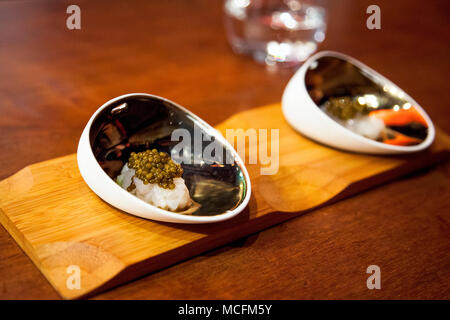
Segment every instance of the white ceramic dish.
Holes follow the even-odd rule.
[[[248,204],[251,194],[251,185],[249,176],[244,164],[237,153],[223,136],[195,115],[186,109],[166,99],[152,95],[141,93],[134,93],[117,97],[103,104],[93,115],[88,122],[81,136],[78,147],[77,157],[78,165],[81,175],[88,185],[98,196],[111,205],[131,214],[144,218],[149,219],[168,222],[197,224],[195,223],[210,223],[222,221],[232,218],[241,212]],[[223,144],[227,148],[232,152],[235,162],[239,167],[244,176],[246,188],[245,194],[236,207],[230,210],[223,212],[217,212],[217,215],[201,216],[180,214],[158,208],[143,201],[119,186],[105,171],[100,165],[94,154],[92,147],[92,141],[90,141],[91,127],[96,118],[103,112],[111,110],[112,105],[113,107],[135,99],[143,100],[148,99],[155,103],[161,103],[186,114],[189,118],[197,122]]]
[[[374,154],[396,154],[416,152],[425,149],[430,146],[434,139],[435,135],[435,130],[432,121],[420,105],[402,90],[389,80],[367,66],[349,56],[340,53],[329,51],[323,51],[312,56],[304,63],[290,80],[284,92],[282,99],[282,110],[285,117],[290,125],[304,135],[321,143],[337,148],[349,151]],[[323,57],[334,57],[347,61],[362,70],[363,72],[389,88],[394,92],[401,94],[402,98],[410,102],[417,109],[428,124],[428,133],[426,137],[420,144],[409,146],[402,146],[392,145],[370,139],[351,131],[338,123],[331,118],[321,110],[311,97],[307,89],[305,81],[305,75],[309,68],[314,68],[316,61]]]

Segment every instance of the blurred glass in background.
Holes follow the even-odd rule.
[[[316,51],[318,44],[325,39],[326,25],[326,19],[325,0],[225,0],[224,4],[225,18],[225,27],[228,39],[235,52],[252,56],[256,61],[270,65],[285,66],[289,67],[298,65]]]

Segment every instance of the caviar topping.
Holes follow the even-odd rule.
[[[132,152],[128,161],[128,167],[135,170],[135,176],[142,180],[144,184],[157,184],[161,187],[167,189],[174,189],[175,185],[173,181],[174,178],[182,176],[183,170],[180,165],[174,162],[166,152],[159,152],[155,149],[136,153]]]
[[[364,104],[360,104],[357,100],[354,100],[349,97],[333,97],[328,100],[326,104],[326,109],[329,113],[338,118],[342,120],[346,120],[351,119],[359,114],[364,115],[368,114],[372,110],[368,106]]]

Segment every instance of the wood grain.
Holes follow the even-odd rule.
[[[135,1],[131,3],[77,0],[82,10],[82,30],[72,32],[65,28],[65,10],[71,1],[33,0],[33,1],[0,1],[0,146],[3,151],[0,161],[0,180],[28,165],[75,152],[81,130],[94,110],[112,97],[131,92],[148,92],[167,97],[189,108],[211,124],[216,124],[240,111],[279,101],[285,85],[294,70],[272,70],[254,63],[248,58],[233,54],[226,41],[223,26],[221,1]],[[450,298],[449,229],[450,172],[448,163],[320,209],[263,232],[246,242],[240,242],[200,256],[103,294],[97,298],[199,298],[292,298]],[[449,95],[442,94],[450,90],[448,79],[449,2],[444,0],[425,4],[421,0],[377,1],[382,11],[382,30],[365,29],[366,9],[372,1],[328,1],[329,24],[325,41],[319,48],[341,51],[359,59],[395,82],[424,106],[434,122],[448,133],[450,128]],[[0,226],[0,299],[56,299],[58,295],[6,231]],[[381,291],[369,291],[365,286],[365,267],[373,262],[379,264],[386,278]]]
[[[338,151],[316,143],[302,136],[289,127],[283,117],[279,103],[239,113],[216,127],[224,134],[229,129],[256,129],[279,130],[279,171],[272,175],[261,175],[261,163],[247,165],[252,182],[253,194],[249,205],[244,212],[232,220],[211,225],[191,226],[155,222],[135,217],[115,209],[96,196],[87,186],[78,171],[75,154],[38,163],[27,167],[11,177],[0,182],[0,221],[61,295],[67,299],[85,296],[166,266],[285,220],[332,201],[361,191],[370,186],[393,179],[401,175],[446,159],[450,152],[450,138],[440,131],[433,146],[424,152],[406,156],[371,156]],[[73,264],[81,269],[81,289],[71,289],[67,287],[67,268]],[[247,144],[246,153],[249,159],[260,150]],[[271,140],[270,146],[277,142]]]

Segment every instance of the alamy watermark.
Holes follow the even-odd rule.
[[[367,288],[370,290],[377,289],[381,289],[381,270],[379,266],[377,265],[371,265],[367,267],[366,272],[366,273],[371,274],[368,278],[366,282]]]
[[[366,13],[371,15],[367,18],[366,23],[366,25],[369,30],[377,29],[381,29],[381,10],[379,6],[377,5],[371,5],[367,7]]]
[[[66,273],[70,275],[66,278],[66,285],[67,289],[72,290],[81,289],[81,270],[79,266],[77,265],[69,265],[66,270]]]
[[[77,5],[69,5],[66,10],[66,14],[71,14],[67,17],[66,22],[66,27],[70,30],[80,30],[81,28],[81,10],[79,6]]]
[[[261,175],[272,175],[278,173],[279,163],[279,129],[270,129],[270,137],[267,129],[226,129],[225,139],[231,144],[232,148],[226,148],[224,144],[220,139],[204,133],[202,129],[195,125],[193,131],[183,128],[176,129],[172,132],[171,141],[179,142],[171,149],[171,156],[173,160],[179,163],[190,164],[231,164],[235,163],[234,148],[243,161],[248,164],[259,164]],[[216,136],[222,136],[218,131]]]

